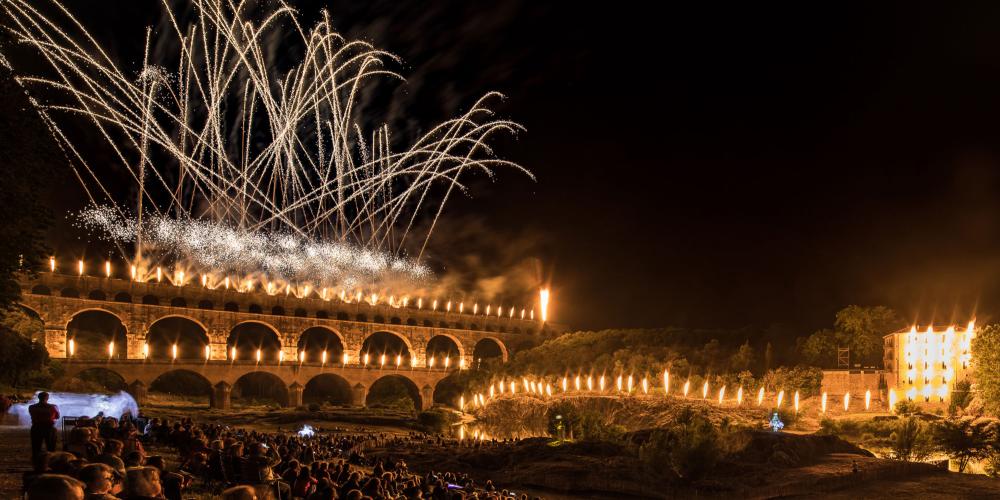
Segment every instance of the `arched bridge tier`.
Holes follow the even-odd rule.
[[[264,372],[278,377],[287,388],[287,406],[301,406],[303,401],[303,391],[307,383],[320,375],[334,375],[346,381],[351,391],[351,403],[356,406],[364,406],[370,387],[384,377],[402,377],[412,382],[419,392],[419,409],[428,409],[433,403],[435,386],[450,374],[451,370],[421,368],[331,365],[302,363],[258,363],[251,361],[217,361],[187,362],[136,360],[93,361],[69,360],[64,364],[66,377],[72,377],[86,370],[97,369],[107,370],[117,374],[127,383],[129,391],[141,405],[148,389],[159,376],[181,370],[198,374],[212,385],[211,404],[214,408],[228,409],[231,404],[231,391],[239,379],[248,374]]]

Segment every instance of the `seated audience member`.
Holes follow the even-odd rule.
[[[222,494],[222,500],[258,500],[255,489],[247,485],[240,485],[225,490]]]
[[[153,467],[140,467],[128,470],[125,477],[124,491],[121,496],[124,500],[144,500],[161,498],[162,488],[160,482],[159,470]]]
[[[94,463],[84,466],[79,473],[78,478],[85,483],[86,500],[116,500],[114,494],[120,491],[120,485],[116,471],[106,464],[100,463]]]
[[[44,474],[37,477],[32,483],[27,492],[27,500],[84,500],[85,496],[84,489],[84,484],[78,480],[66,475],[54,474]]]

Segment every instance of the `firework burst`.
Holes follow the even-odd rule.
[[[466,190],[460,178],[474,171],[492,177],[498,168],[509,168],[533,176],[526,168],[495,156],[489,143],[497,133],[515,134],[522,129],[516,122],[494,118],[487,104],[500,95],[488,92],[460,116],[437,125],[398,152],[387,125],[363,130],[359,104],[361,91],[377,79],[403,79],[391,68],[399,58],[361,41],[349,41],[336,32],[326,11],[311,29],[304,28],[297,12],[282,1],[270,10],[250,1],[192,0],[193,12],[185,20],[164,0],[164,15],[170,29],[156,35],[157,46],[175,46],[176,53],[153,57],[154,32],[148,29],[141,69],[133,75],[123,69],[69,11],[56,0],[40,9],[37,0],[10,0],[2,4],[8,27],[21,44],[32,48],[52,70],[48,76],[19,74],[18,80],[30,93],[57,97],[33,101],[71,161],[71,165],[94,207],[78,214],[86,227],[119,244],[124,257],[133,260],[169,258],[212,272],[261,271],[279,278],[349,286],[362,280],[371,283],[402,276],[405,280],[427,280],[431,274],[419,261],[446,202],[453,192]],[[89,121],[140,193],[134,204],[119,203],[97,170],[60,125],[67,116]],[[287,40],[302,50],[272,46],[267,40]],[[299,53],[298,61],[290,64],[287,53]],[[0,57],[0,63],[10,67],[11,58]]]

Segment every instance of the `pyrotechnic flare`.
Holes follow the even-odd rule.
[[[206,345],[204,350],[205,354],[205,358],[208,362],[211,358],[211,349],[210,345]]]
[[[574,387],[576,391],[580,391],[581,389],[581,376],[577,375],[574,380]]]
[[[491,399],[495,397],[495,385],[493,384],[491,384],[489,388],[489,396]]]
[[[132,282],[137,280],[137,267],[133,264],[130,268],[130,274]],[[228,287],[228,280],[227,282],[227,289]]]
[[[488,304],[485,311],[485,316],[489,316],[490,314],[491,309],[491,305]]]
[[[461,395],[460,398],[460,410],[463,411],[464,411],[465,405],[465,400],[464,395]]]
[[[665,369],[663,377],[664,385],[663,383],[664,394],[667,395],[669,394],[670,378],[669,371]]]
[[[529,388],[529,382],[527,378],[526,377],[522,377],[522,382],[524,387],[527,389]]]
[[[561,383],[562,392],[567,392],[568,388],[568,380],[566,376],[565,375],[562,379],[562,385]]]
[[[231,349],[231,360],[234,361],[236,360],[237,356],[237,350],[236,346],[233,346]]]
[[[722,405],[725,393],[725,386],[722,386],[719,391],[718,400],[719,405]]]
[[[158,283],[162,281],[162,271],[161,267],[157,267],[156,270],[156,280]]]
[[[505,388],[505,384],[503,380],[500,380],[498,384],[500,394],[504,394]]]
[[[599,391],[603,393],[605,389],[605,376],[602,374],[599,379]]]
[[[800,396],[798,390],[796,390],[794,394],[794,412],[797,414],[799,410],[799,400]]]
[[[68,347],[69,357],[73,357],[75,353],[75,343],[74,339],[69,339],[68,343]]]
[[[432,355],[429,359],[428,364],[428,368],[433,368],[435,363],[435,357],[433,356]]]
[[[850,397],[850,393],[848,392],[844,394],[843,403],[845,412],[849,411]]]
[[[452,307],[452,303],[451,301],[447,301],[446,306],[446,312],[450,312]]]
[[[144,359],[148,359],[149,355],[149,346],[148,342],[144,342],[143,344],[142,351],[143,357]]]
[[[545,386],[545,392],[547,396],[551,396],[552,394],[552,389],[550,384],[546,383]]]
[[[633,376],[629,375],[627,378],[626,385],[627,391],[630,395],[631,394],[633,387]]]
[[[821,413],[825,414],[827,409],[827,393],[823,392],[821,396]]]
[[[106,277],[110,278],[111,276],[111,265],[110,261],[106,261],[105,264],[105,271]]]
[[[897,401],[897,397],[896,393],[894,389],[890,389],[888,394],[889,402],[889,413],[895,413],[895,406]]]
[[[300,363],[304,363],[306,358],[306,351],[304,350],[300,351],[299,350],[298,359]]]
[[[258,348],[256,352],[256,360],[258,363],[261,362],[262,358],[262,350]]]
[[[683,387],[683,395],[685,399],[688,395],[690,387],[690,379],[687,379]]]
[[[78,263],[78,274],[82,276],[84,273],[84,262],[83,260],[79,260]]]
[[[342,365],[346,367],[349,361],[349,355],[346,351],[342,353]]]
[[[759,390],[757,398],[757,406],[761,406],[764,398],[765,390],[763,386],[759,389]]]
[[[865,397],[865,410],[868,411],[870,407],[871,397],[871,392],[870,390],[866,390]]]
[[[646,377],[644,377],[641,382],[642,389],[644,394],[648,394],[649,385],[648,381]]]
[[[459,361],[459,368],[460,370],[464,370],[466,367],[466,361],[464,358],[460,358]]]
[[[547,322],[549,299],[550,299],[550,292],[548,288],[540,289],[540,303],[541,319],[542,323]]]
[[[177,359],[178,351],[178,347],[176,343],[174,343],[171,348],[172,355],[172,359],[175,360]]]
[[[383,369],[386,361],[386,356],[384,353],[380,355],[379,359],[380,369]]]
[[[114,343],[112,340],[108,345],[108,350],[109,358],[114,356]]]
[[[743,388],[741,385],[738,389],[737,396],[737,402],[738,406],[742,406],[743,392]]]
[[[283,361],[284,359],[284,352],[283,350],[279,350],[278,353],[278,359],[280,365]]]
[[[401,354],[397,354],[396,359],[396,365],[397,369],[401,366],[402,358]]]
[[[707,380],[706,380],[703,385],[702,391],[703,399],[706,399],[707,397],[708,392],[709,388],[709,384]]]
[[[589,391],[593,391],[593,377],[588,375],[587,380],[587,390]]]
[[[447,370],[449,368],[450,362],[450,357],[448,356],[446,356],[444,362],[444,368]]]
[[[56,265],[55,257],[50,257],[49,262],[50,271],[55,273]]]
[[[512,380],[510,383],[510,391],[511,395],[515,395],[517,390],[516,387],[516,381]]]
[[[323,350],[321,354],[321,364],[324,365],[326,364],[328,355],[327,350]]]
[[[776,401],[776,408],[780,408],[783,400],[784,392],[783,390],[780,390],[777,396]]]
[[[621,392],[623,387],[622,379],[622,375],[619,375],[616,380],[616,387],[618,392]]]

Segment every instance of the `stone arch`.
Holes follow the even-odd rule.
[[[462,380],[457,372],[453,372],[446,377],[436,382],[434,386],[433,399],[433,403],[455,407],[459,407],[459,398],[466,389],[466,383]]]
[[[60,290],[60,297],[75,298],[79,298],[79,291],[75,288],[71,287],[67,287]]]
[[[408,397],[412,401],[414,411],[420,411],[423,407],[423,399],[419,387],[407,377],[399,374],[387,374],[374,381],[368,389],[365,401],[365,406],[395,406],[399,404],[402,397]]]
[[[270,400],[282,406],[288,406],[288,388],[282,379],[273,373],[262,371],[252,371],[241,376],[233,383],[231,396],[235,404],[236,400]]]
[[[107,295],[102,290],[96,289],[95,290],[91,290],[88,294],[87,298],[90,300],[103,301],[107,301]]]
[[[226,302],[224,305],[224,310],[226,311],[235,312],[239,312],[240,308],[239,309],[239,304],[235,302]]]
[[[69,341],[73,339],[73,358],[82,359],[125,359],[127,355],[127,332],[124,320],[113,312],[102,308],[89,308],[75,312],[68,321],[66,329],[67,355],[69,355]],[[114,342],[113,349],[109,349],[111,342]]]
[[[303,403],[307,404],[314,403],[330,403],[340,405],[350,405],[353,401],[353,392],[350,383],[345,379],[337,374],[329,373],[324,373],[315,376],[306,383],[303,389]]]
[[[276,328],[269,324],[261,321],[243,321],[233,326],[227,339],[227,359],[234,360],[232,356],[232,348],[236,347],[237,356],[235,360],[242,361],[251,361],[256,360],[256,353],[259,348],[262,354],[262,361],[278,361],[282,344],[280,335]]]
[[[426,347],[426,352],[427,364],[429,367],[431,357],[436,358],[435,365],[442,366],[443,360],[446,356],[450,357],[452,366],[458,366],[458,362],[463,355],[463,350],[460,341],[452,335],[446,334],[437,334],[428,340]]]
[[[178,348],[177,360],[205,360],[205,346],[209,345],[208,331],[204,324],[192,318],[179,315],[168,315],[156,319],[149,327],[147,333],[147,341],[149,348],[149,359],[172,359],[172,346],[176,344]]]
[[[132,297],[129,293],[125,292],[118,292],[114,297],[114,302],[131,303],[132,301]]]
[[[51,295],[51,290],[48,286],[42,285],[36,285],[31,289],[31,293],[37,295]]]
[[[187,398],[193,397],[206,397],[206,402],[210,403],[213,396],[212,384],[205,376],[194,371],[183,369],[176,369],[167,371],[159,375],[150,383],[148,391],[183,396]]]
[[[160,305],[159,297],[154,295],[148,294],[142,297],[142,304],[147,305]]]
[[[126,390],[127,386],[126,379],[119,372],[107,367],[91,367],[75,373],[59,381],[56,385],[55,389],[64,390],[70,392],[90,392],[95,391],[117,392]]]
[[[373,363],[378,363],[379,356],[384,354],[389,358],[386,363],[388,365],[395,365],[395,358],[398,354],[402,356],[402,361],[401,366],[410,367],[410,358],[413,353],[413,346],[407,338],[399,333],[385,330],[380,330],[372,333],[365,337],[360,351],[361,355],[369,354]]]
[[[171,307],[187,308],[187,300],[182,297],[175,297],[171,299],[170,304]]]
[[[339,363],[346,345],[345,340],[340,333],[330,328],[323,326],[313,326],[305,330],[300,334],[297,345],[297,352],[306,351],[306,362],[320,362],[322,359],[322,351],[327,351],[327,363]]]
[[[502,341],[495,337],[483,337],[477,341],[473,350],[473,359],[477,366],[481,362],[498,359],[502,362],[508,361],[508,351],[506,346]]]

